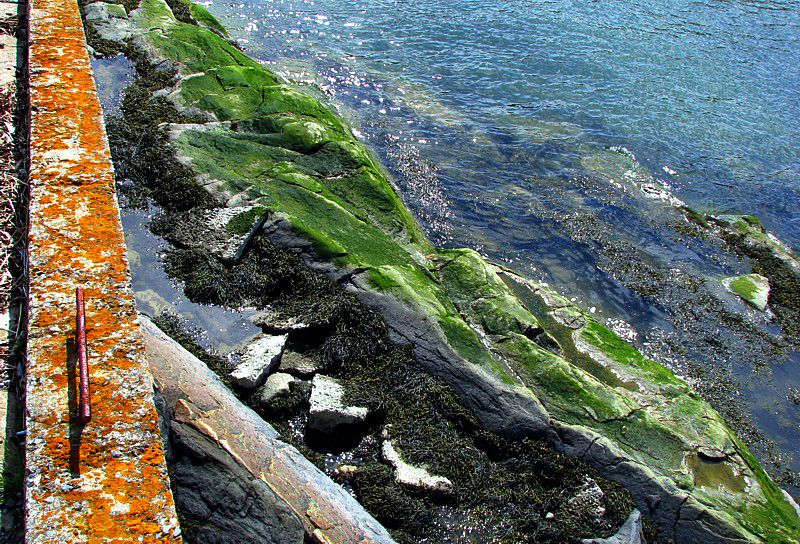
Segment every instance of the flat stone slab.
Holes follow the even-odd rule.
[[[168,241],[189,247],[205,249],[225,262],[235,263],[240,260],[263,221],[266,213],[265,209],[254,206],[238,206],[236,207],[225,207],[189,212],[176,216],[173,220],[174,227],[167,236]]]
[[[153,397],[153,383],[147,363],[133,295],[115,189],[115,180],[103,119],[94,83],[79,8],[75,0],[33,0],[30,5],[30,132],[29,333],[26,381],[26,427],[25,538],[27,543],[90,542],[182,542],[176,516]],[[77,420],[75,352],[75,288],[84,287],[92,419],[82,426]]]
[[[277,367],[288,339],[288,335],[262,335],[247,345],[239,363],[229,376],[238,386],[250,389],[260,386],[264,381],[267,375]]]

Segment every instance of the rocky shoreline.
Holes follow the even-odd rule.
[[[290,87],[224,40],[224,30],[200,5],[144,0],[140,6],[92,3],[84,7],[96,53],[123,52],[137,62],[138,78],[125,93],[122,118],[109,120],[108,129],[118,180],[132,180],[131,192],[154,200],[164,211],[152,228],[174,245],[164,262],[169,273],[185,282],[187,296],[200,302],[263,310],[257,321],[266,334],[245,349],[233,368],[220,359],[214,364],[241,398],[273,422],[283,436],[353,491],[363,504],[403,542],[478,529],[489,540],[559,541],[610,536],[630,518],[634,503],[651,521],[660,538],[679,541],[735,542],[755,539],[796,541],[797,512],[716,412],[672,372],[649,360],[557,293],[486,261],[472,250],[437,250],[425,238],[377,162],[338,117],[320,103]],[[341,444],[330,445],[332,429]]]

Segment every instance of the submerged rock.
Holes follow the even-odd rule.
[[[723,281],[723,285],[731,292],[737,295],[750,304],[762,312],[766,310],[770,291],[770,287],[768,279],[758,274],[748,274],[748,275],[726,278]]]
[[[281,371],[302,376],[310,376],[324,370],[325,366],[308,356],[287,349],[282,356],[279,367]]]
[[[258,337],[246,346],[240,361],[235,368],[229,375],[230,379],[240,387],[252,389],[261,385],[266,377],[278,365],[289,335],[263,335]]]
[[[364,407],[348,406],[343,402],[345,391],[344,387],[339,380],[322,375],[318,375],[313,378],[308,423],[310,428],[326,433],[332,433],[337,427],[361,423],[365,421],[368,415],[368,409]]]

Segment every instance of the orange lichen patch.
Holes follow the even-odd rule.
[[[152,380],[148,372],[138,327],[105,130],[90,69],[78,8],[74,0],[39,1],[32,4],[30,50],[31,146],[30,313],[28,380],[26,522],[28,542],[180,542],[180,538],[153,402]],[[78,374],[76,366],[74,289],[79,285],[85,287],[88,347],[93,419],[84,427],[77,422]]]

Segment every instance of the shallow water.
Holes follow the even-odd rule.
[[[379,155],[435,244],[447,247],[470,247],[532,278],[548,282],[638,344],[648,354],[690,379],[689,364],[697,362],[721,369],[731,375],[731,394],[751,412],[757,427],[787,455],[800,449],[800,408],[785,398],[789,387],[800,388],[800,355],[775,353],[769,320],[719,288],[718,278],[750,271],[712,242],[681,235],[669,225],[681,219],[669,204],[674,197],[704,212],[753,214],[785,242],[800,250],[800,74],[795,61],[800,39],[800,2],[665,1],[656,6],[633,6],[626,2],[518,1],[406,1],[219,0],[205,3],[249,53],[290,80],[331,101]],[[158,259],[144,260],[144,273],[134,268],[134,282],[169,286],[167,278],[157,278]],[[126,217],[131,237],[144,236],[143,248],[158,244],[146,238],[141,216]],[[721,310],[740,317],[746,324],[738,331],[719,324]],[[226,330],[210,318],[191,317],[196,325]],[[649,197],[643,194],[642,183],[650,184]],[[800,470],[800,458],[789,465]]]

